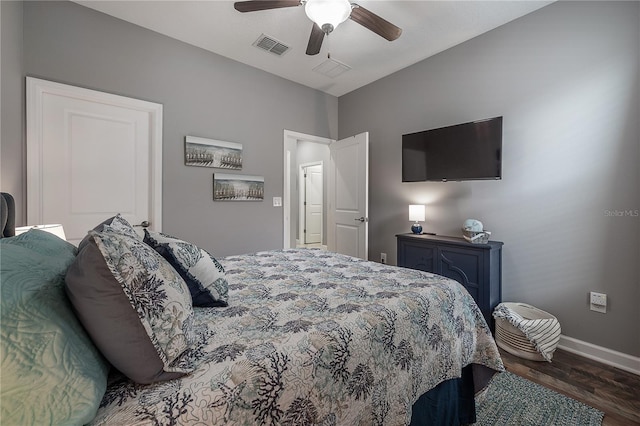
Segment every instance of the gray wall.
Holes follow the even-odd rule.
[[[370,258],[378,260],[381,252],[388,252],[390,264],[396,257],[395,234],[409,232],[408,204],[427,204],[426,232],[461,236],[460,228],[465,218],[479,218],[493,234],[492,239],[503,241],[503,300],[526,302],[557,315],[565,335],[636,356],[640,356],[640,230],[639,119],[640,2],[558,2],[339,98],[339,138],[370,131]],[[500,115],[504,116],[502,181],[431,183],[401,183],[401,134]],[[592,291],[608,293],[609,306],[607,315],[588,311],[588,293]],[[615,217],[615,211],[631,213]]]
[[[26,161],[25,157],[26,151],[24,143],[24,114],[25,102],[24,89],[25,85],[22,58],[23,51],[22,20],[22,2],[0,1],[0,50],[1,54],[0,63],[0,170],[0,189],[4,192],[8,192],[14,195],[16,203],[16,219],[18,225],[23,225],[26,218],[26,176],[22,166]]]
[[[11,81],[11,90],[23,96],[24,76],[27,75],[151,101],[163,104],[163,231],[191,241],[219,256],[282,247],[283,215],[281,207],[272,207],[272,196],[283,196],[283,129],[326,137],[337,137],[337,98],[283,79],[70,2],[23,2],[23,30],[24,37],[22,77]],[[184,138],[186,134],[242,143],[244,150],[242,174],[265,176],[265,200],[261,202],[212,202],[212,175],[215,169],[184,166]],[[3,172],[24,180],[24,159],[14,155],[24,145],[20,137],[7,140],[3,137]],[[17,184],[10,189],[21,198],[25,196]],[[13,158],[5,158],[5,149]],[[2,57],[4,63],[5,53],[3,44]]]

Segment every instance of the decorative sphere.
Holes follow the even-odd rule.
[[[411,228],[412,232],[415,234],[421,234],[423,229],[421,225],[419,224],[413,224]]]

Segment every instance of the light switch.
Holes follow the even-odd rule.
[[[273,197],[273,205],[274,207],[278,207],[282,206],[282,198],[280,197]]]

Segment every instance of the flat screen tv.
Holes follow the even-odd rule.
[[[437,181],[452,181],[501,179],[502,137],[502,126],[503,116],[402,135],[402,182]]]

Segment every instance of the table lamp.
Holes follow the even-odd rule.
[[[45,225],[34,225],[28,226],[16,227],[15,232],[16,236],[28,231],[32,229],[36,229],[48,232],[53,234],[66,241],[66,238],[62,224],[47,224]]]
[[[425,222],[425,205],[409,205],[409,220],[415,222],[411,227],[411,231],[415,234],[422,234],[422,227],[419,222]]]

